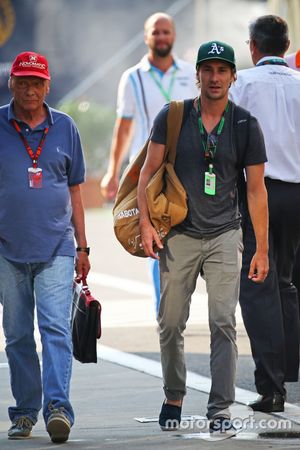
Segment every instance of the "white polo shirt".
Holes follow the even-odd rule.
[[[174,65],[164,73],[150,65],[147,55],[145,55],[139,63],[124,72],[119,83],[117,105],[117,113],[118,117],[134,119],[134,131],[131,144],[130,157],[134,156],[141,148],[149,135],[154,119],[163,106],[171,100],[181,100],[189,98],[195,98],[198,94],[198,90],[196,86],[196,70],[191,64],[179,59],[174,58]]]
[[[265,61],[277,59],[285,61],[281,58],[271,56],[262,58],[255,67],[238,71],[237,80],[230,89],[230,98],[237,104],[247,109],[258,119],[264,134],[268,160],[265,167],[265,176],[282,181],[294,183],[300,183],[300,73],[283,65],[272,64],[258,65]]]

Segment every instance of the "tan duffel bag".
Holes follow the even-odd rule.
[[[161,240],[163,240],[172,227],[182,222],[185,218],[187,214],[187,202],[186,193],[174,170],[174,164],[176,156],[176,148],[182,122],[184,106],[183,102],[171,101],[167,121],[167,138],[164,162],[148,183],[146,190],[147,200],[150,219]],[[140,172],[146,157],[149,141],[148,139],[143,148],[125,170],[121,179],[113,208],[114,228],[115,235],[125,250],[135,256],[145,257],[141,242],[139,222],[139,213],[137,201],[137,188]]]

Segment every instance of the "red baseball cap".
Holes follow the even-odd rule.
[[[18,55],[13,62],[11,70],[11,75],[16,76],[34,76],[49,80],[51,79],[48,67],[48,63],[47,59],[43,56],[39,54],[32,52],[23,52]]]

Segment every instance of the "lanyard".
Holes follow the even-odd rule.
[[[22,133],[21,129],[18,124],[15,120],[11,121],[13,122],[14,127],[18,133],[24,145],[27,152],[32,160],[34,169],[35,168],[37,168],[37,161],[41,153],[46,137],[47,133],[48,133],[49,129],[48,127],[44,128],[43,134],[39,143],[36,153],[34,153],[28,142],[26,138]]]
[[[216,135],[208,132],[207,136],[206,143],[204,143],[205,132],[202,120],[201,114],[200,101],[200,97],[198,97],[198,125],[199,129],[202,139],[202,145],[203,147],[205,160],[211,163],[215,156],[217,149],[218,139],[224,127],[225,119],[225,115],[229,108],[229,101],[227,104],[224,112],[219,122]],[[212,170],[212,164],[210,168]]]
[[[281,58],[273,58],[266,60],[262,61],[255,65],[258,67],[258,66],[269,65],[279,65],[288,66],[288,65],[285,60],[284,60]]]
[[[157,77],[154,70],[151,67],[149,72],[152,78],[158,87],[162,95],[163,95],[167,102],[170,102],[171,100],[171,95],[176,76],[177,68],[174,68],[168,89],[169,90],[165,90],[160,81]]]

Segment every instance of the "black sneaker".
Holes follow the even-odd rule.
[[[32,420],[26,416],[21,416],[13,422],[11,427],[9,428],[8,433],[8,438],[11,439],[26,439],[31,437],[31,431],[34,424]]]
[[[174,405],[163,403],[159,417],[159,424],[162,430],[165,431],[174,431],[178,429],[180,425],[181,419],[181,412],[182,408],[178,406]]]
[[[209,425],[209,429],[210,433],[216,435],[220,435],[233,436],[238,433],[238,429],[235,428],[230,419],[226,417],[219,416],[213,419],[212,419]]]
[[[47,421],[47,431],[53,443],[62,443],[68,440],[71,427],[70,421],[66,415],[63,411],[63,407],[59,409],[53,409]]]

